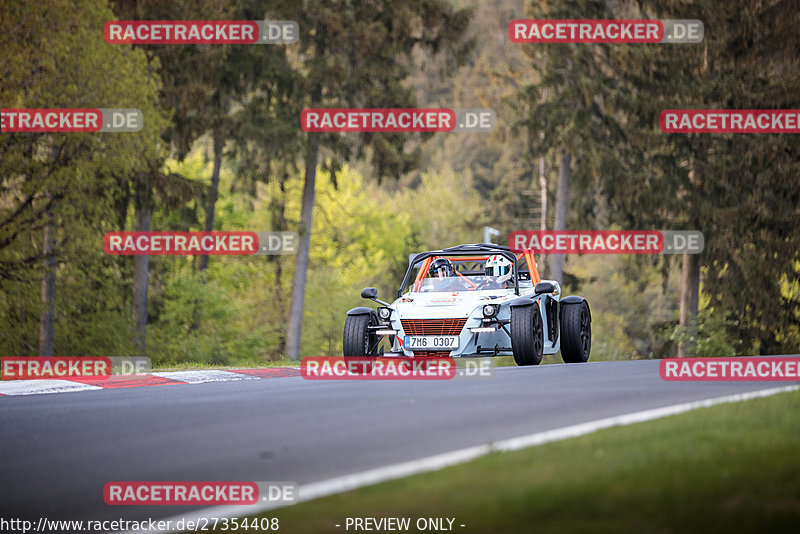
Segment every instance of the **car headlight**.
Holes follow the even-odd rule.
[[[488,304],[483,307],[483,316],[487,318],[494,317],[496,314],[498,310],[498,306],[492,304]]]
[[[386,307],[379,307],[378,310],[378,315],[381,319],[386,320],[390,318],[391,314],[391,309]]]

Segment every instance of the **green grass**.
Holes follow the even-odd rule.
[[[275,360],[266,360],[262,358],[239,358],[232,360],[225,364],[216,364],[192,361],[181,362],[158,365],[154,366],[153,371],[212,370],[226,370],[250,368],[283,367],[298,367],[300,364],[300,360],[293,360],[286,357]],[[490,360],[496,367],[516,366],[512,356],[497,356],[499,357],[481,358]],[[560,354],[543,356],[542,364],[563,363]],[[470,358],[471,361],[477,358]]]
[[[606,533],[682,533],[797,532],[800,527],[800,393],[796,392],[739,403],[721,405],[646,423],[603,430],[586,436],[509,453],[496,453],[466,464],[385,483],[265,513],[265,517],[279,517],[281,532],[345,532],[346,517],[412,517],[412,526],[419,517],[455,517],[455,532],[506,533],[534,532],[539,533],[589,532]]]
[[[236,357],[224,364],[216,364],[196,361],[172,362],[154,366],[153,371],[203,370],[224,370],[248,368],[283,367],[296,367],[300,365],[300,361],[284,357],[274,360],[267,360],[261,357]],[[513,356],[485,357],[497,367],[516,366]],[[552,355],[544,355],[541,364],[563,363],[560,352]],[[603,353],[593,353],[590,357],[590,361],[600,361],[620,358],[607,358]]]
[[[202,362],[181,362],[153,366],[153,371],[172,371],[195,370],[226,370],[255,368],[288,367],[299,367],[301,361],[284,358],[274,360],[266,360],[262,358],[241,358],[233,359],[225,364],[214,364]]]

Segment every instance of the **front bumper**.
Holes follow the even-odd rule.
[[[384,353],[384,356],[425,357],[438,356],[463,357],[474,356],[511,355],[510,338],[508,334],[508,319],[496,318],[489,323],[480,318],[472,317],[462,318],[417,319],[413,318],[393,319],[390,325],[383,325],[375,332],[381,335],[393,335],[391,352]],[[458,336],[458,348],[451,351],[421,350],[406,350],[404,341],[406,335],[425,336]]]

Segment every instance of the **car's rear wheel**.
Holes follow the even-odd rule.
[[[542,361],[544,344],[543,335],[543,324],[538,304],[511,308],[511,315],[510,333],[513,357],[518,366],[537,365]]]
[[[562,358],[565,363],[582,363],[588,360],[591,348],[591,316],[588,304],[584,301],[579,303],[563,304],[561,310],[561,350]]]
[[[370,332],[367,327],[377,325],[377,318],[371,314],[364,314],[360,315],[348,315],[346,318],[343,337],[343,355],[346,360],[354,360],[363,361],[364,363],[360,365],[350,365],[347,367],[356,372],[370,372],[372,368],[371,362],[368,358],[377,356],[378,336]]]

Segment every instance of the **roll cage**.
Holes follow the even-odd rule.
[[[485,244],[469,244],[456,246],[439,250],[425,252],[415,255],[410,263],[398,293],[398,298],[402,296],[412,276],[414,270],[419,263],[421,268],[414,281],[416,288],[428,275],[428,267],[433,260],[440,257],[456,257],[460,260],[482,260],[481,256],[497,254],[504,256],[515,266],[514,287],[515,294],[519,295],[519,273],[524,271],[520,270],[520,262],[523,260],[531,279],[535,285],[541,281],[537,265],[533,256],[530,252],[516,253],[509,248],[498,245],[483,243]]]

